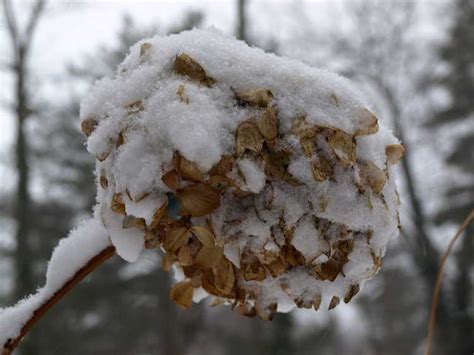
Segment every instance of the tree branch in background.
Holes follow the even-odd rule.
[[[451,240],[445,252],[442,257],[439,270],[436,279],[435,287],[433,293],[432,302],[428,327],[428,334],[425,355],[431,355],[433,339],[436,322],[436,314],[441,288],[441,284],[444,270],[447,259],[449,256],[455,243],[467,228],[474,219],[474,210],[471,210],[470,214],[467,217],[457,232]]]
[[[45,313],[46,313],[57,303],[71,290],[81,281],[98,267],[115,254],[115,246],[109,246],[96,255],[87,262],[87,264],[77,271],[72,278],[68,281],[58,290],[44,303],[36,310],[34,312],[32,316],[22,328],[19,335],[14,339],[10,339],[3,347],[2,355],[10,355],[28,332]]]

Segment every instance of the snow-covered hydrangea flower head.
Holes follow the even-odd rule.
[[[295,306],[306,308],[335,307],[341,299],[348,303],[364,283],[378,271],[389,240],[398,235],[398,199],[392,168],[404,151],[392,133],[380,124],[363,97],[346,79],[254,48],[214,30],[194,30],[175,35],[146,39],[134,45],[114,77],[98,81],[81,105],[82,130],[88,136],[87,149],[97,157],[98,205],[94,216],[102,221],[119,255],[133,263],[144,248],[160,248],[163,252],[163,269],[174,269],[177,280],[171,291],[171,298],[184,308],[208,295],[216,296],[216,302],[230,304],[242,314],[270,319],[276,311],[286,311]]]

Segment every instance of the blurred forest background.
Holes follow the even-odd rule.
[[[138,264],[129,265],[117,258],[103,266],[52,310],[31,332],[18,351],[23,355],[104,354],[156,354],[160,355],[239,354],[317,355],[334,354],[421,354],[426,340],[427,318],[440,257],[456,227],[474,206],[474,0],[430,1],[291,1],[234,0],[225,2],[233,11],[226,31],[254,46],[337,72],[354,80],[374,99],[376,111],[407,147],[398,178],[402,191],[402,231],[398,240],[392,242],[379,275],[368,283],[352,304],[341,306],[330,312],[295,311],[277,316],[271,323],[242,318],[226,308],[212,308],[198,303],[189,311],[181,311],[168,299],[170,276],[161,270],[160,256],[153,252],[146,253]],[[211,25],[216,21],[209,14],[214,2],[175,1],[178,15],[164,25],[157,21],[144,25],[139,17],[125,15],[113,41],[89,48],[86,41],[76,43],[82,54],[73,61],[52,72],[36,59],[54,49],[54,32],[68,34],[68,27],[49,29],[50,43],[46,46],[33,45],[51,18],[96,5],[101,2],[31,1],[2,1],[0,23],[0,306],[10,305],[43,284],[47,262],[55,245],[79,220],[90,212],[95,201],[94,160],[86,151],[78,120],[79,101],[93,81],[105,75],[112,75],[132,44],[144,37]],[[449,261],[441,295],[435,339],[435,354],[472,355],[474,348],[474,228],[470,226]],[[100,33],[107,20],[99,16],[91,33]],[[160,13],[161,1],[154,1],[153,11]],[[271,8],[278,5],[285,10],[275,15]]]

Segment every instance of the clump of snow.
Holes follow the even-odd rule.
[[[69,236],[61,240],[59,244],[55,249],[49,262],[46,277],[46,282],[44,286],[38,290],[36,294],[28,296],[12,307],[0,309],[0,344],[5,344],[8,339],[12,339],[16,337],[25,323],[32,317],[34,311],[37,309],[50,298],[80,269],[87,264],[91,258],[110,245],[110,241],[108,237],[107,232],[100,222],[94,219],[91,219],[84,222],[78,227],[70,232]]]

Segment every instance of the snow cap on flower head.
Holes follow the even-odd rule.
[[[98,81],[81,106],[82,131],[88,136],[88,150],[97,157],[98,204],[95,215],[102,220],[119,255],[131,262],[136,261],[143,248],[159,248],[164,252],[163,269],[174,268],[177,281],[171,291],[171,298],[185,309],[208,294],[214,296],[216,303],[227,303],[245,315],[271,319],[275,311],[287,311],[295,306],[304,308],[335,307],[342,300],[349,302],[363,283],[378,271],[389,240],[398,235],[398,199],[392,168],[403,154],[403,148],[389,130],[380,123],[359,91],[344,78],[253,48],[215,30],[190,30],[180,34],[143,40],[134,45],[114,77]]]

